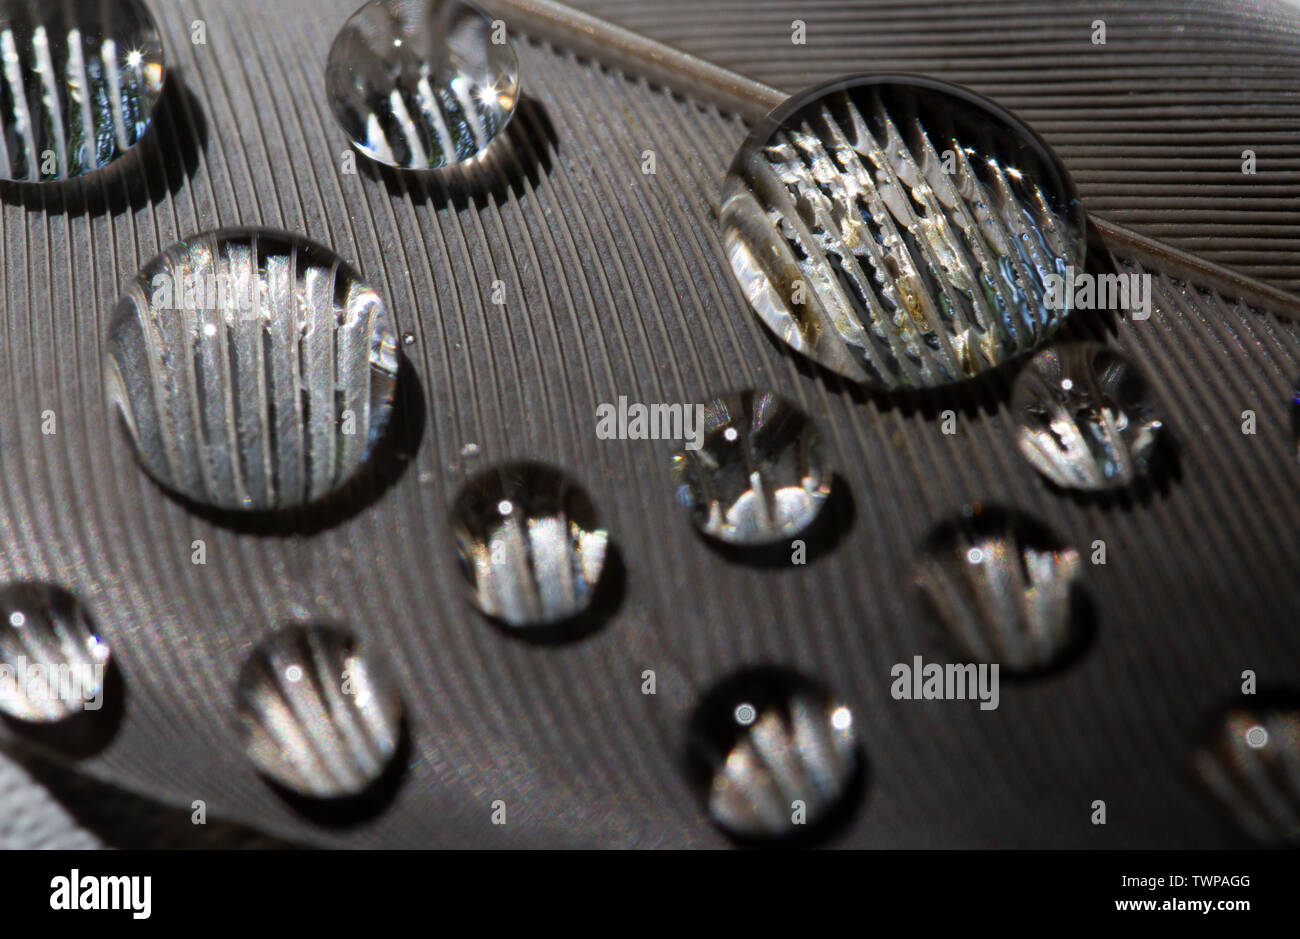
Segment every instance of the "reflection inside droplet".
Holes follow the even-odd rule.
[[[714,821],[734,838],[763,840],[823,832],[849,804],[860,765],[852,713],[817,684],[785,668],[759,668],[742,671],[719,683],[699,702],[688,727],[688,766]]]
[[[1009,113],[963,89],[927,79],[870,75],[850,78],[809,90],[785,102],[745,141],[725,180],[720,220],[732,272],[758,316],[782,341],[840,375],[884,388],[937,386],[974,376],[1044,342],[1070,311],[1048,300],[1048,278],[1082,266],[1085,246],[1084,214],[1067,174],[1045,145]]]
[[[1026,516],[984,509],[941,526],[928,540],[913,567],[913,585],[922,617],[947,639],[957,660],[1000,665],[1007,672],[1025,674],[1044,670],[1058,664],[1085,639],[1076,592],[1081,574],[1080,556]]]
[[[326,71],[327,90],[334,114],[355,145],[374,160],[398,168],[438,168],[478,157],[500,134],[514,113],[519,83],[517,59],[509,38],[479,8],[464,0],[371,0],[350,17],[331,46]]]
[[[584,493],[560,471],[535,463],[516,463],[485,471],[469,481],[458,497],[451,513],[463,573],[470,588],[470,597],[480,610],[510,627],[550,626],[579,616],[592,604],[605,564],[608,535],[597,523],[594,509]]]
[[[1098,343],[1084,342],[1052,346],[1035,355],[1016,376],[1010,407],[1018,423],[1018,448],[1027,461],[1057,486],[1094,491],[1125,486],[1147,472],[1155,456],[1162,424],[1152,412],[1146,383],[1138,371],[1118,352]]]
[[[750,546],[764,545],[799,535],[816,519],[830,493],[831,475],[822,458],[820,436],[813,422],[793,404],[769,392],[745,391],[717,397],[706,405],[702,444],[697,450],[685,449],[673,456],[672,473],[680,502],[691,510],[693,522],[703,533],[730,544]]]

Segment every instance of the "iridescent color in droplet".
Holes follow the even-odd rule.
[[[813,421],[792,403],[769,392],[745,391],[719,397],[705,404],[703,438],[699,449],[684,449],[673,457],[672,472],[679,499],[690,510],[695,524],[702,532],[728,543],[748,546],[768,544],[798,535],[815,520],[831,491],[831,474],[823,462],[820,435]]]
[[[595,510],[584,493],[560,471],[535,463],[516,463],[489,470],[471,479],[456,500],[451,516],[463,573],[469,585],[471,598],[481,611],[511,627],[553,626],[585,612],[591,604],[606,561],[607,533],[598,526]]]
[[[1126,486],[1146,472],[1154,455],[1162,425],[1150,408],[1146,382],[1133,365],[1119,353],[1096,342],[1061,344],[1041,351],[1028,362],[1016,378],[1010,407],[1019,425],[1018,440],[1020,451],[1034,468],[1060,487],[1097,490]]]
[[[101,708],[110,654],[108,646],[99,638],[87,611],[77,598],[64,589],[44,583],[26,582],[0,587],[0,713],[29,722],[55,722],[81,711]]]
[[[763,840],[794,836],[823,829],[847,805],[860,769],[854,717],[848,708],[813,681],[787,669],[762,667],[739,672],[716,685],[697,706],[688,729],[688,769],[701,792],[712,820],[733,837],[744,840]]]
[[[326,70],[327,91],[334,115],[357,148],[385,165],[406,169],[437,168],[465,161],[483,153],[509,122],[518,102],[519,80],[516,55],[501,21],[495,22],[475,6],[463,0],[373,0],[359,9],[345,24],[331,47]]]
[[[1080,555],[1026,517],[987,510],[942,526],[929,540],[913,567],[913,583],[923,615],[946,635],[958,660],[999,665],[1005,672],[1027,674],[1041,671],[1060,663],[1083,639],[1076,593],[1082,573]]]
[[[35,0],[0,0],[0,116],[4,120],[0,140],[0,178],[42,183],[76,177],[108,165],[136,144],[147,130],[164,83],[164,57],[158,31],[145,5],[137,0]]]
[[[1193,768],[1197,778],[1246,834],[1263,844],[1300,844],[1300,707],[1244,704],[1230,710],[1208,736],[1193,757]]]
[[[238,230],[199,235],[154,259],[126,289],[109,330],[106,363],[108,401],[118,409],[144,468],[162,485],[198,503],[222,509],[251,510],[284,509],[315,502],[343,485],[362,467],[388,421],[396,388],[397,342],[382,300],[350,267],[325,248],[288,235],[262,231]]]
[[[1050,276],[1082,269],[1085,247],[1085,216],[1067,174],[1041,140],[1003,109],[959,87],[921,78],[873,76],[845,79],[801,93],[776,109],[742,146],[725,180],[720,220],[733,273],[760,319],[784,342],[842,376],[883,388],[938,386],[972,377],[1042,343],[1070,312],[1049,293]]]
[[[247,756],[267,776],[296,793],[318,798],[334,798],[360,794],[384,775],[401,742],[402,700],[389,675],[362,654],[352,636],[331,626],[290,626],[273,634],[253,649],[240,672],[236,692],[238,726]]]

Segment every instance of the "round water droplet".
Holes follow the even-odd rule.
[[[984,510],[944,525],[931,536],[913,568],[913,583],[924,619],[944,633],[960,662],[998,664],[1004,672],[1029,675],[1058,665],[1080,646],[1087,635],[1078,592],[1082,563],[1079,554],[1025,516]]]
[[[1145,379],[1121,354],[1099,343],[1083,342],[1050,347],[1033,356],[1016,378],[1010,405],[1019,425],[1018,442],[1021,453],[1036,469],[1058,486],[1089,490],[1124,487],[1146,472],[1155,454],[1162,425],[1152,414]]]
[[[1067,174],[1043,142],[1008,112],[962,88],[922,78],[873,76],[845,79],[811,89],[780,105],[743,144],[725,180],[720,218],[732,271],[757,314],[782,341],[840,375],[886,389],[943,385],[974,376],[1044,342],[1069,312],[1052,278],[1083,267],[1086,218]]]
[[[1247,835],[1264,844],[1300,843],[1300,708],[1292,704],[1236,706],[1226,714],[1193,756],[1193,770],[1200,781]]]
[[[406,169],[439,168],[479,156],[501,133],[516,109],[519,84],[517,58],[508,37],[484,12],[465,0],[370,0],[347,21],[330,49],[326,72],[327,91],[334,114],[356,147],[379,163]]]
[[[821,832],[847,809],[861,769],[853,713],[816,683],[788,669],[763,667],[742,671],[716,685],[697,706],[688,729],[688,765],[713,821],[736,839],[765,840]]]
[[[0,141],[0,177],[37,183],[73,178],[104,167],[135,145],[147,131],[164,82],[164,58],[158,30],[141,0],[100,0],[94,3],[59,0],[0,0],[0,111],[4,121]]]
[[[532,627],[554,625],[583,614],[591,604],[606,561],[608,534],[598,526],[595,510],[583,491],[559,471],[536,463],[514,463],[487,471],[472,478],[460,493],[453,508],[452,519],[462,570],[470,588],[470,597],[481,611],[511,627]]]
[[[317,798],[335,798],[359,794],[381,778],[399,747],[402,733],[402,701],[389,675],[361,654],[353,637],[328,625],[290,626],[270,636],[253,649],[241,670],[236,689],[237,718],[245,752],[259,770],[278,783],[295,792]]]
[[[744,391],[715,398],[706,405],[702,441],[698,450],[686,449],[673,456],[672,472],[680,501],[691,510],[695,524],[702,532],[728,543],[749,546],[769,544],[795,536],[813,523],[831,491],[831,475],[822,459],[820,435],[813,421],[792,403],[770,392]]]
[[[64,589],[43,583],[27,582],[0,587],[0,713],[29,722],[54,722],[84,710],[93,702],[101,702],[110,655],[108,646],[98,637],[89,615],[78,599]]]
[[[286,509],[318,501],[344,484],[365,462],[389,419],[397,380],[397,342],[382,300],[352,269],[325,248],[288,235],[262,231],[234,230],[200,235],[165,252],[145,267],[120,300],[109,332],[106,358],[107,398],[119,411],[143,466],[161,485],[203,505],[230,510]]]

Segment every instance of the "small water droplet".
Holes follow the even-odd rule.
[[[101,701],[110,657],[109,648],[98,636],[86,609],[75,596],[61,588],[44,583],[24,582],[0,587],[0,713],[25,721],[45,723],[61,720]]]
[[[1058,345],[1041,351],[1026,364],[1015,380],[1010,406],[1018,424],[1018,448],[1031,465],[1058,486],[1086,490],[1099,490],[1126,486],[1147,471],[1156,452],[1162,425],[1152,414],[1146,382],[1128,360],[1119,353],[1099,343],[1085,342]]]
[[[1263,844],[1300,844],[1300,724],[1300,708],[1293,703],[1253,703],[1233,707],[1220,720],[1193,755],[1193,771],[1202,785],[1246,834]]]
[[[202,505],[237,511],[284,509],[316,502],[341,487],[361,469],[388,423],[397,384],[398,355],[388,313],[376,292],[328,249],[289,235],[253,229],[201,234],[152,260],[123,294],[109,330],[106,363],[108,401],[118,409],[143,467],[164,487]]]
[[[831,474],[823,462],[820,435],[813,421],[794,404],[770,392],[744,391],[717,397],[706,405],[702,444],[698,450],[685,449],[673,456],[672,473],[680,501],[691,510],[694,523],[704,533],[730,544],[749,546],[771,544],[797,535],[815,520],[831,491]]]
[[[241,670],[236,689],[237,717],[245,753],[261,772],[295,793],[318,798],[335,798],[360,794],[384,774],[401,742],[403,706],[396,686],[386,672],[363,656],[354,638],[337,628],[320,625],[294,625],[278,631],[252,649]]]
[[[1087,627],[1080,602],[1081,559],[1078,553],[1026,516],[986,509],[942,525],[929,539],[913,567],[913,584],[923,619],[945,637],[959,661],[1000,665],[1002,670],[1015,675],[1042,672],[1061,663],[1082,645]]]
[[[714,822],[736,839],[761,841],[825,832],[849,807],[861,767],[853,714],[817,683],[785,668],[762,667],[741,671],[724,680],[707,693],[694,711],[688,730],[688,768]]]
[[[163,50],[155,23],[141,0],[102,0],[93,4],[49,1],[37,4],[13,2],[0,3],[0,57],[4,64],[0,84],[4,84],[3,126],[0,130],[0,177],[37,183],[78,177],[108,165],[134,146],[147,131],[164,82]]]
[[[408,346],[413,345],[415,341],[415,337],[413,333],[409,331],[407,331],[402,334],[402,344]]]
[[[478,456],[480,449],[476,443],[471,442],[463,445],[460,451],[461,456],[467,460],[472,459]]]
[[[482,612],[511,627],[549,626],[569,620],[585,612],[591,603],[605,565],[608,535],[597,523],[595,510],[584,492],[560,471],[535,463],[513,463],[481,473],[468,482],[453,505],[452,518],[463,573],[469,585],[471,599]]]
[[[398,168],[438,168],[477,157],[499,136],[515,111],[520,91],[516,53],[507,36],[495,36],[491,19],[471,3],[456,0],[373,0],[356,11],[339,32],[329,53],[326,71],[327,90],[334,114],[355,145],[375,161]]]
[[[857,76],[810,89],[781,104],[743,143],[724,182],[720,220],[731,269],[757,315],[783,342],[842,376],[886,389],[945,385],[977,375],[1045,342],[1069,312],[1051,293],[1048,275],[1083,266],[1086,218],[1065,169],[1037,136],[1004,110],[960,87],[927,79]]]

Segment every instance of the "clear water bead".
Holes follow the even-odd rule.
[[[741,840],[770,840],[823,830],[848,804],[861,768],[854,719],[850,710],[813,681],[785,668],[760,667],[739,672],[716,685],[697,706],[688,729],[688,768],[702,795],[712,820],[730,835]]]
[[[100,707],[110,658],[109,648],[98,636],[88,613],[77,598],[64,589],[44,583],[26,582],[0,587],[0,713],[25,721],[45,723],[61,720],[79,712]]]
[[[1123,355],[1099,343],[1069,343],[1045,349],[1033,357],[1016,377],[1010,406],[1019,426],[1017,446],[1031,465],[1058,486],[1086,490],[1099,490],[1126,486],[1146,472],[1155,453],[1162,424],[1152,413],[1145,380]]]
[[[1083,267],[1086,219],[1068,175],[1043,142],[1008,112],[964,89],[924,78],[862,75],[813,88],[780,105],[744,142],[725,179],[720,219],[732,271],[757,314],[782,341],[842,376],[885,389],[937,386],[972,377],[1042,343],[1070,312],[1050,294],[1051,278]]]
[[[473,603],[483,612],[510,627],[518,628],[556,625],[584,613],[592,603],[606,562],[608,535],[597,523],[595,510],[586,495],[562,472],[537,463],[515,463],[491,469],[472,478],[459,494],[451,514],[461,565]]]
[[[0,177],[39,183],[73,178],[104,167],[135,145],[147,131],[164,82],[164,57],[159,32],[141,0],[99,0],[93,3],[74,0],[0,0],[0,113],[3,117],[3,131],[0,135]]]
[[[924,618],[945,635],[962,662],[997,664],[1008,673],[1029,674],[1060,664],[1084,639],[1077,592],[1082,571],[1081,556],[1031,520],[1021,515],[986,510],[941,526],[928,540],[913,569],[913,585]]]
[[[1200,782],[1245,833],[1262,844],[1300,844],[1300,706],[1271,704],[1234,707],[1224,716],[1193,756],[1193,770]]]
[[[494,22],[473,4],[459,0],[371,0],[354,13],[337,36],[329,53],[325,78],[332,111],[356,147],[376,161],[406,170],[437,168],[469,160],[482,153],[501,133],[516,109],[519,91],[518,60],[501,21]]]
[[[237,721],[245,753],[262,773],[294,792],[316,798],[336,798],[357,795],[381,779],[401,744],[403,708],[399,693],[388,674],[362,655],[351,635],[330,626],[290,626],[273,634],[253,649],[240,672],[236,691]]]
[[[831,475],[823,461],[820,435],[813,421],[792,403],[767,391],[743,391],[715,398],[705,406],[702,445],[696,450],[686,449],[673,456],[672,472],[679,499],[690,510],[696,526],[705,534],[731,544],[750,546],[768,544],[798,535],[814,521],[830,494]]]
[[[397,340],[382,300],[350,267],[325,248],[288,235],[262,231],[234,230],[200,235],[165,252],[146,266],[120,299],[109,331],[106,359],[108,401],[117,408],[144,468],[163,486],[199,504],[227,510],[279,510],[312,503],[339,488],[363,466],[389,419],[397,382]]]

